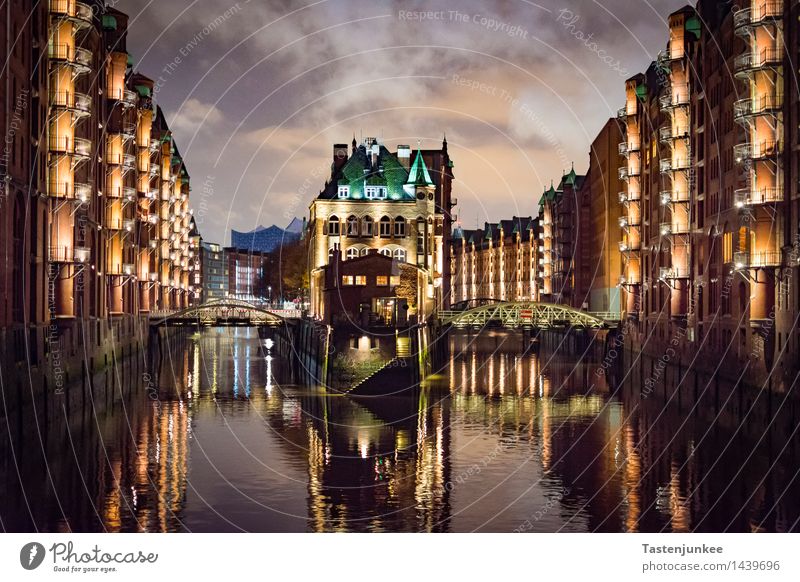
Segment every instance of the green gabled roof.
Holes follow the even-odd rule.
[[[564,179],[564,183],[570,185],[574,186],[576,182],[576,174],[574,170],[574,163],[569,173],[566,175]]]
[[[695,15],[688,18],[685,22],[685,30],[686,30],[694,34],[696,39],[699,39],[701,34],[701,23],[698,17]]]
[[[372,186],[387,186],[387,181],[383,175],[379,174],[372,174],[367,177],[365,181],[365,185]]]
[[[551,184],[549,189],[545,191],[543,195],[543,199],[546,201],[551,201],[555,200],[557,196],[557,192],[554,187],[553,183],[551,180]]]
[[[106,14],[102,16],[102,26],[104,30],[117,30],[117,22],[116,18],[112,15]]]
[[[645,101],[647,94],[647,87],[645,83],[636,84],[635,91],[637,98],[641,101]]]
[[[377,166],[373,167],[369,156],[364,146],[357,148],[342,168],[336,186],[349,186],[349,199],[365,199],[364,192],[365,186],[385,186],[387,190],[387,199],[392,200],[407,200],[411,198],[403,189],[408,174],[402,164],[381,144],[379,152],[379,158]]]
[[[419,186],[432,186],[433,184],[428,170],[421,153],[421,149],[418,149],[416,157],[411,167],[406,184],[413,184]]]
[[[141,97],[149,97],[151,96],[151,92],[150,87],[149,87],[145,85],[136,85],[135,88],[138,93]]]

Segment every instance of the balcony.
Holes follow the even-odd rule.
[[[623,141],[618,144],[618,152],[620,156],[627,156],[628,154],[628,145],[627,141]]]
[[[754,252],[744,251],[734,252],[734,259],[733,261],[735,270],[740,270],[751,268],[780,267],[781,263],[781,251],[758,251]]]
[[[619,226],[624,229],[628,227],[629,223],[628,222],[628,217],[626,216],[620,216],[618,220]]]
[[[689,277],[689,269],[685,267],[671,267],[659,267],[659,279],[663,281],[669,280],[680,279],[684,279]]]
[[[672,233],[672,223],[670,222],[662,222],[659,226],[659,232],[661,236],[670,236]]]
[[[69,199],[74,200],[82,204],[88,202],[91,197],[91,185],[83,183],[62,182],[52,179],[48,183],[48,196],[61,199]]]
[[[756,8],[745,8],[734,12],[734,24],[737,34],[744,36],[749,36],[749,29],[753,27],[766,25],[782,18],[783,10],[783,2],[776,0],[770,0],[762,2]]]
[[[626,204],[628,201],[628,194],[626,191],[622,191],[618,193],[619,199],[620,204]]]
[[[122,187],[122,199],[126,204],[135,202],[137,198],[137,194],[135,188],[129,187]]]
[[[120,101],[123,106],[127,108],[136,106],[138,98],[138,94],[134,91],[128,90],[127,89],[123,91]]]
[[[659,162],[660,173],[668,173],[672,171],[672,160],[670,159],[661,159]]]
[[[745,77],[755,71],[766,68],[778,67],[782,64],[783,58],[783,50],[775,48],[765,48],[760,51],[742,54],[735,58],[734,63],[734,74],[738,77]]]
[[[734,146],[734,158],[737,163],[742,163],[748,160],[759,160],[766,159],[770,157],[776,156],[782,152],[782,141],[767,140],[753,144],[738,144]]]
[[[670,143],[674,140],[688,138],[689,134],[688,127],[684,126],[677,126],[673,127],[670,123],[668,126],[659,128],[659,138],[662,143]]]
[[[750,118],[763,115],[772,115],[781,109],[783,105],[783,95],[779,93],[777,94],[768,94],[762,95],[753,99],[745,99],[737,100],[734,104],[734,118],[737,122],[742,123],[747,122]]]
[[[50,96],[50,102],[52,106],[69,111],[77,118],[87,117],[91,114],[92,102],[90,97],[82,93],[74,92],[51,91]]]
[[[618,171],[618,175],[620,180],[627,180],[628,178],[628,170],[627,166],[622,166],[624,167],[619,167]]]
[[[131,154],[109,153],[107,156],[107,164],[113,165],[122,166],[124,170],[129,171],[133,170],[135,166],[135,156]]]
[[[688,84],[679,84],[671,87],[669,92],[659,97],[659,103],[662,109],[667,110],[688,105],[690,96]]]
[[[783,192],[782,188],[774,187],[769,187],[756,190],[752,190],[749,188],[737,189],[734,193],[734,206],[737,208],[742,208],[746,206],[753,205],[775,203],[783,201]]]
[[[82,2],[77,2],[74,0],[49,0],[49,7],[50,13],[54,16],[66,19],[72,22],[77,30],[81,30],[92,25],[93,19],[93,11],[90,6]]]
[[[684,59],[685,53],[682,46],[680,46],[674,50],[670,49],[662,50],[657,54],[657,63],[662,67],[668,67],[671,63]]]
[[[75,77],[92,71],[93,65],[91,51],[66,44],[50,43],[48,47],[48,55],[51,61],[60,64],[70,66],[73,70]]]
[[[621,107],[617,112],[617,118],[623,121],[626,121],[628,116],[627,107]]]
[[[672,200],[672,193],[669,189],[665,191],[661,191],[659,195],[660,205],[665,206],[671,204]]]
[[[56,263],[72,263],[81,264],[89,262],[91,255],[91,249],[84,247],[57,246],[59,247],[49,247],[49,261]]]
[[[129,122],[123,122],[117,129],[110,132],[111,133],[116,133],[121,135],[125,141],[129,141],[134,139],[136,134],[136,124]]]

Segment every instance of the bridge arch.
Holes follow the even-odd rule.
[[[272,310],[263,308],[243,300],[228,298],[210,300],[200,305],[193,306],[169,314],[162,317],[151,317],[151,325],[157,326],[182,325],[198,325],[213,326],[218,325],[259,327],[264,326],[279,326],[286,323],[287,317]]]
[[[491,325],[499,325],[512,328],[523,327],[540,328],[563,327],[604,328],[608,325],[603,319],[586,312],[562,305],[527,301],[522,302],[500,302],[488,303],[460,311],[446,311],[440,312],[440,318],[443,324],[458,328],[479,328]]]

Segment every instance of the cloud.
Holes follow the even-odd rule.
[[[221,3],[217,0],[195,0],[185,3],[120,0],[116,7],[133,15],[128,41],[142,72],[166,81],[157,97],[166,112],[193,177],[213,173],[216,185],[215,212],[205,216],[204,237],[222,242],[231,226],[242,229],[258,224],[284,223],[287,211],[303,216],[312,197],[323,185],[332,142],[349,142],[353,135],[382,135],[388,142],[414,143],[417,137],[432,145],[446,130],[455,162],[461,215],[487,214],[492,221],[512,212],[534,213],[538,190],[574,160],[578,169],[588,165],[588,143],[623,100],[625,78],[604,62],[598,51],[615,59],[632,74],[644,69],[667,40],[666,16],[686,3],[680,0],[637,3],[635,10],[628,0],[498,2],[425,0],[322,0]],[[504,98],[453,83],[454,74],[507,92]],[[439,11],[440,19],[419,21],[400,18],[400,11]],[[201,38],[184,58],[180,51],[226,11],[231,15]],[[579,17],[571,29],[559,20],[559,11],[566,9]],[[180,55],[180,65],[166,76],[162,69]],[[307,188],[310,176],[318,183]]]

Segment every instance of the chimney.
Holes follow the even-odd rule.
[[[371,147],[371,164],[373,169],[377,169],[379,156],[380,147],[376,139],[373,143]]]
[[[333,149],[333,160],[334,172],[339,170],[346,162],[348,158],[348,148],[347,144],[334,144]]]
[[[400,163],[406,170],[410,170],[410,164],[411,150],[410,146],[406,145],[398,145],[397,150],[397,158]]]

